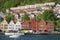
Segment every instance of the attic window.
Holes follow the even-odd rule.
[[[44,28],[44,25],[40,25],[40,28]]]

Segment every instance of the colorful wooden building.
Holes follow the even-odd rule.
[[[47,21],[47,22],[42,19],[42,20],[39,21],[41,22],[37,22],[35,21],[37,20],[33,19],[32,18],[31,22],[30,26],[31,24],[31,29],[36,31],[43,32],[47,32],[54,31],[54,25],[51,21]]]

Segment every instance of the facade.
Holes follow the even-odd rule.
[[[58,14],[60,13],[60,7],[54,7],[53,11]]]
[[[58,18],[60,18],[60,14],[56,14],[54,15]]]
[[[39,31],[42,32],[47,32],[54,31],[54,24],[50,21],[47,22],[42,19],[38,24],[39,27]]]
[[[17,19],[12,20],[8,25],[8,29],[11,30],[18,30],[19,28],[26,29],[36,30],[41,32],[50,31],[54,30],[54,26],[53,23],[50,21],[47,22],[43,20],[39,21],[41,22],[36,22],[36,19],[35,21],[34,16],[38,14],[39,13],[45,12],[43,11],[46,10],[51,10],[52,9],[51,5],[55,5],[55,3],[53,2],[50,2],[46,3],[39,4],[29,5],[21,6],[10,8],[10,12],[14,15],[15,15],[15,18]],[[30,21],[24,20],[23,22],[21,19],[21,17],[25,14],[23,13],[28,13],[31,20]],[[53,11],[57,13],[57,12],[60,13],[60,10],[57,10],[60,8],[54,8],[54,10]],[[21,23],[22,21],[22,23],[21,25]],[[53,26],[51,26],[52,24]],[[47,6],[48,5],[50,6]],[[21,22],[20,22],[20,21],[21,21]]]
[[[58,6],[53,9],[53,10],[55,14],[56,17],[59,18],[60,18],[60,7]]]
[[[29,21],[25,20],[22,22],[22,28],[25,29],[30,29],[30,26]]]
[[[0,29],[3,31],[7,32],[8,30],[8,24],[6,20],[4,19],[0,24]]]
[[[29,15],[30,19],[34,18],[35,14],[33,13]]]
[[[41,32],[44,32],[46,30],[47,32],[48,29],[46,25],[46,22],[43,20],[42,20],[38,23],[39,29],[37,29]]]
[[[32,18],[31,22],[30,26],[31,24],[30,28],[33,30],[41,32],[50,32],[54,31],[54,25],[51,21],[45,22],[42,18],[42,20],[39,21],[41,22],[37,22],[35,21],[37,20],[33,19]]]
[[[5,31],[5,32],[8,31],[8,24],[4,17],[5,17],[5,14],[2,12],[0,12],[0,30]]]
[[[58,3],[57,3],[56,7],[60,7],[60,2]]]
[[[35,31],[37,30],[37,23],[35,19],[31,19],[30,28]]]
[[[44,5],[51,5],[49,6],[55,5],[55,2],[46,2],[48,3],[44,3]]]
[[[19,22],[15,17],[8,25],[8,30],[12,30],[19,31],[17,30],[22,29],[21,22]]]
[[[41,9],[46,10],[51,10],[53,8],[50,6],[42,6]]]
[[[54,31],[54,25],[52,21],[47,21],[48,30],[49,32]]]

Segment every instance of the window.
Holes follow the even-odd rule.
[[[3,29],[3,27],[0,27],[0,29]]]
[[[8,27],[4,27],[4,29],[8,29]]]
[[[4,25],[5,27],[9,25]]]
[[[0,27],[3,27],[3,24],[0,24]]]
[[[7,29],[7,26],[9,25],[4,25],[4,29]]]
[[[3,24],[0,24],[0,26],[3,26]]]
[[[14,29],[14,27],[9,27],[9,29]]]
[[[44,25],[40,25],[40,28],[44,28]]]
[[[16,27],[20,27],[20,25],[16,25]]]
[[[38,30],[41,32],[43,30]]]

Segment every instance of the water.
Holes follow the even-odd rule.
[[[60,35],[25,35],[21,36],[18,38],[9,38],[8,36],[0,35],[0,40],[60,40]]]

